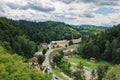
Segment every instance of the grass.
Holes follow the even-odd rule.
[[[90,70],[97,69],[97,67],[99,65],[105,64],[109,66],[112,66],[112,64],[108,62],[101,60],[100,61],[96,61],[96,62],[90,62],[89,60],[82,58],[80,56],[77,55],[74,55],[74,57],[73,58],[70,58],[68,59],[70,63],[73,63],[71,64],[75,69],[81,60],[82,63],[85,67],[88,67]],[[74,64],[73,64],[74,63]]]
[[[63,80],[68,80],[60,74],[54,67],[51,67],[54,74]]]
[[[38,51],[42,52],[44,48],[40,45],[39,47],[38,45]]]

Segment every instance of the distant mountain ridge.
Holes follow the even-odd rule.
[[[107,29],[111,27],[99,26],[93,25],[89,25],[85,24],[87,25],[70,25],[74,28],[81,29]]]
[[[100,26],[90,25],[72,25],[72,27],[81,33],[82,38],[86,39],[91,36],[96,34],[102,31],[106,31],[104,30],[111,28],[109,27]]]

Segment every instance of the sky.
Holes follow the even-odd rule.
[[[0,0],[0,16],[2,17],[6,17],[15,20],[22,20],[35,21],[39,22],[48,21],[57,21],[64,22],[68,24],[75,25],[79,25],[86,24],[102,26],[110,26],[120,24],[120,0]]]

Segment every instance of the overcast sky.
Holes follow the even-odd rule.
[[[64,22],[68,24],[79,25],[84,24],[101,25],[105,26],[106,25],[115,25],[120,23],[120,0],[0,0],[0,16],[3,17],[11,18],[16,20],[23,19],[21,20],[38,21],[57,21]]]

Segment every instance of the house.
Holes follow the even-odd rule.
[[[32,65],[37,65],[38,63],[38,59],[36,57],[32,57],[34,58],[29,59],[29,64]]]
[[[81,40],[83,39],[79,38],[78,39],[74,39],[70,40],[74,43],[72,44],[77,44],[83,41]]]
[[[92,62],[96,62],[96,58],[91,57],[90,60]]]
[[[59,41],[53,41],[50,43],[52,48],[61,47],[65,47],[69,45],[69,41],[67,40],[61,40]]]

